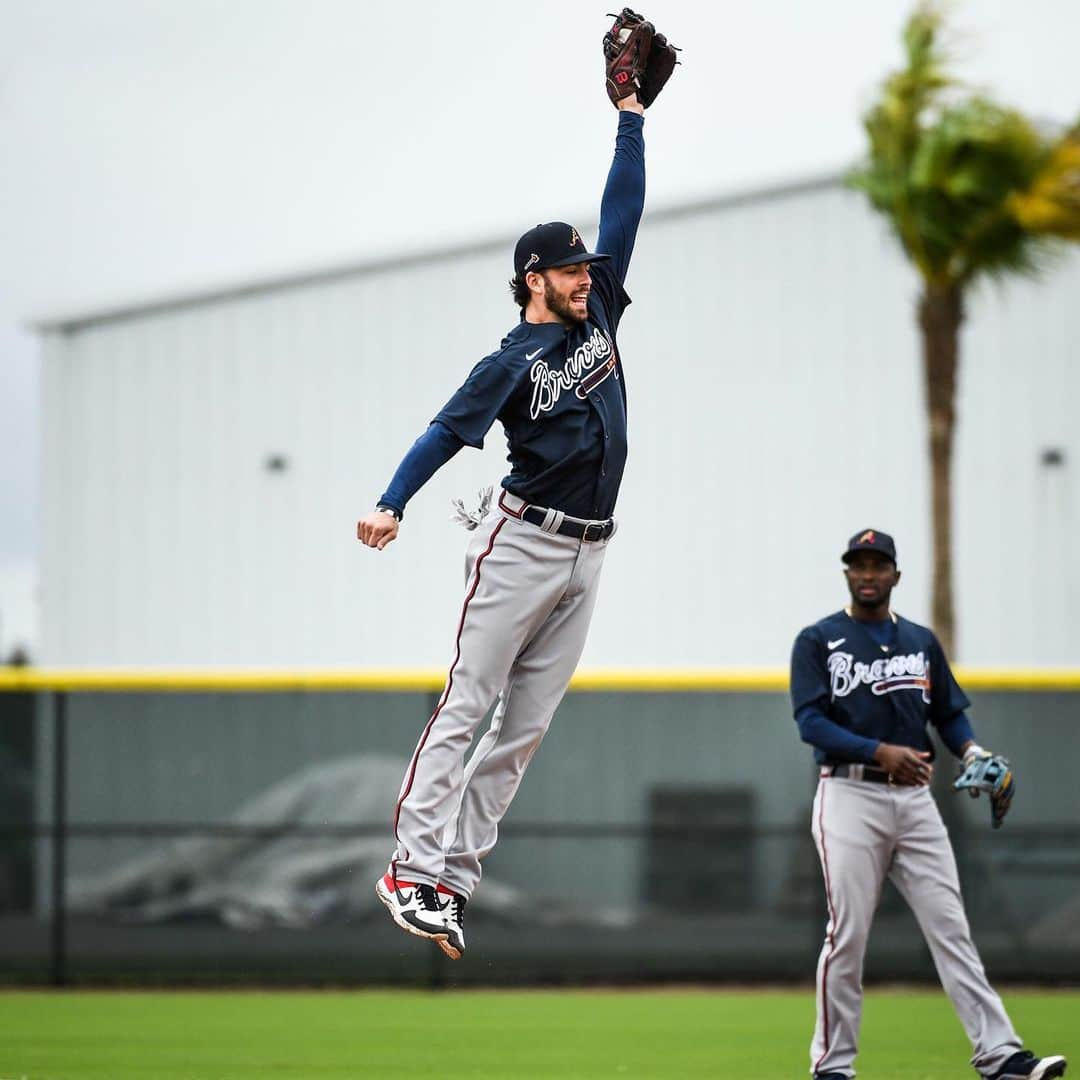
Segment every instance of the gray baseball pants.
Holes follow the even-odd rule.
[[[530,760],[540,744],[581,656],[595,603],[607,541],[586,542],[547,531],[513,516],[523,505],[519,499],[504,494],[503,508],[487,516],[472,534],[466,557],[466,594],[456,636],[455,653],[440,701],[422,734],[404,778],[395,815],[396,849],[389,869],[397,879],[437,885],[469,898],[481,877],[481,861],[496,844],[499,823],[511,803]],[[465,765],[464,758],[476,730],[497,698],[498,704],[491,723]]]
[[[817,1021],[810,1052],[812,1073],[852,1075],[861,1018],[863,960],[872,920],[887,875],[913,911],[930,950],[940,979],[973,1046],[972,1065],[985,1076],[993,1073],[1022,1046],[1000,999],[989,984],[971,936],[961,896],[954,855],[944,824],[928,787],[896,786],[822,775],[814,802],[812,830],[822,865],[828,909],[827,931],[817,968]]]

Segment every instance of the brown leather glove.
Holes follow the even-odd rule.
[[[655,99],[669,78],[678,62],[677,55],[678,49],[670,44],[665,36],[656,32],[655,26],[627,7],[616,17],[612,28],[604,35],[603,48],[606,64],[606,85],[608,96],[614,105],[631,94],[636,94],[641,104],[647,108]]]

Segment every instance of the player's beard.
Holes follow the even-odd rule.
[[[549,310],[565,323],[575,325],[585,322],[587,318],[587,312],[581,313],[570,304],[570,297],[577,289],[565,295],[558,293],[547,276],[543,274],[544,286],[544,299]]]
[[[892,591],[891,587],[885,587],[875,583],[861,583],[857,585],[852,585],[849,589],[852,601],[854,607],[864,611],[871,611],[883,606],[888,606]],[[859,590],[864,584],[874,590],[866,595],[861,595]]]

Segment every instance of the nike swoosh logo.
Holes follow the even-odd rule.
[[[525,354],[525,358],[527,362],[532,360],[544,350],[541,348],[537,348],[534,352]]]
[[[843,637],[834,641],[827,641],[827,647],[829,650],[833,650],[845,642],[847,638]]]

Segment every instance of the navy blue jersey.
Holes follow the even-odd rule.
[[[625,379],[615,337],[619,322],[630,300],[623,287],[644,202],[644,147],[641,116],[621,111],[615,153],[602,201],[597,251],[610,256],[610,261],[592,262],[586,323],[568,328],[561,323],[534,324],[523,321],[506,335],[498,350],[479,362],[461,387],[433,420],[467,445],[480,448],[490,427],[498,419],[505,429],[511,468],[501,486],[530,503],[555,508],[578,518],[608,518],[614,510],[627,456],[627,423]]]
[[[590,268],[592,279],[587,322],[569,329],[560,323],[521,323],[504,338],[499,350],[482,360],[435,419],[458,436],[467,446],[482,447],[485,434],[497,418],[505,428],[511,472],[502,481],[503,487],[530,503],[556,508],[579,518],[607,518],[613,511],[627,456],[626,398],[624,378],[615,342],[616,327],[629,299],[608,263],[596,262]]]
[[[955,680],[938,640],[931,630],[896,615],[879,624],[860,623],[842,610],[801,631],[794,643],[791,659],[791,700],[802,738],[813,745],[818,762],[871,762],[878,743],[883,742],[934,752],[926,724],[933,723],[950,750],[957,755],[973,734],[964,712],[970,703]]]

